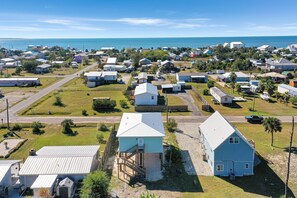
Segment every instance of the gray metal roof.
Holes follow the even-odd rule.
[[[211,89],[211,90],[215,92],[215,93],[221,97],[226,96],[231,96],[220,89],[216,87],[213,87],[209,89]]]
[[[37,156],[41,156],[64,157],[71,156],[76,157],[74,156],[81,157],[79,156],[88,157],[92,157],[97,154],[98,151],[100,147],[99,145],[92,145],[90,146],[45,146],[36,152]]]

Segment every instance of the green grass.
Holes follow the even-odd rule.
[[[41,86],[31,87],[1,87],[1,88],[4,92],[4,94],[7,93],[15,91],[26,92],[35,92],[39,91],[39,90],[49,86],[62,79],[63,78],[57,77],[42,77],[41,76],[40,81],[42,85]]]
[[[210,95],[207,96],[203,95],[203,90],[207,88],[207,84],[199,83],[192,83],[193,88],[195,89],[206,99],[213,109],[218,111],[222,114],[225,115],[240,116],[254,114],[266,116],[273,115],[273,116],[292,115],[296,115],[297,111],[296,106],[291,105],[290,103],[287,107],[284,103],[277,102],[273,98],[271,103],[263,100],[258,96],[255,100],[255,112],[249,111],[249,108],[252,108],[253,104],[253,97],[246,97],[244,98],[248,101],[244,102],[240,102],[234,103],[236,104],[231,107],[225,106],[218,104],[214,104],[211,100],[213,97]],[[216,83],[216,86],[233,96],[241,97],[243,96],[239,95],[236,91],[233,94],[232,89],[226,87],[222,87]],[[200,108],[201,110],[201,106],[197,106]]]
[[[171,105],[185,105],[186,103],[179,97],[174,95],[168,94],[167,93],[168,100],[168,104]]]
[[[77,131],[79,133],[75,136],[68,136],[62,133],[60,125],[47,125],[42,129],[46,132],[40,135],[36,135],[32,134],[32,129],[28,127],[24,128],[21,132],[16,132],[24,139],[28,139],[28,141],[17,151],[11,155],[9,159],[23,159],[27,157],[29,153],[30,149],[34,148],[36,151],[44,146],[59,146],[82,145],[97,145],[99,144],[96,138],[97,134],[103,133],[104,137],[104,140],[107,141],[110,134],[110,132],[104,132],[96,130],[97,124],[77,124],[76,127],[72,127],[73,131]],[[105,147],[105,143],[100,145],[100,152],[103,152]],[[1,137],[8,130],[4,129],[1,129],[0,132]]]

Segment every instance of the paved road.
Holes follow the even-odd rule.
[[[89,70],[96,66],[98,64],[96,63],[93,64],[73,74],[64,76],[64,78],[63,78],[57,82],[41,90],[37,93],[33,95],[19,103],[9,108],[10,119],[12,122],[16,122],[16,121],[19,117],[16,116],[17,112],[18,112],[28,107],[35,102],[41,98],[45,96],[49,93],[57,89],[66,83],[70,81],[84,72]],[[4,122],[6,122],[6,111],[5,111],[1,113],[0,114],[0,118],[3,118]]]

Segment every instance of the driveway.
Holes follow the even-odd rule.
[[[127,73],[122,73],[120,74],[122,77],[123,82],[125,82],[125,84],[128,84],[131,77],[131,74]]]
[[[185,101],[188,106],[189,110],[192,111],[192,115],[195,116],[199,116],[203,115],[201,113],[195,104],[195,102],[192,96],[189,92],[189,90],[186,90],[186,92],[178,93],[178,95],[181,99]]]
[[[199,125],[198,123],[179,123],[178,126],[179,132],[175,132],[178,143],[181,150],[185,171],[190,175],[199,175],[210,176],[214,175],[211,172],[209,165],[204,161],[203,160],[202,156],[202,152],[199,141],[198,129]]]

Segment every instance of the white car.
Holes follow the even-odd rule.
[[[264,100],[268,101],[270,98],[269,94],[267,93],[269,92],[262,92],[264,93],[260,94],[260,97]]]

